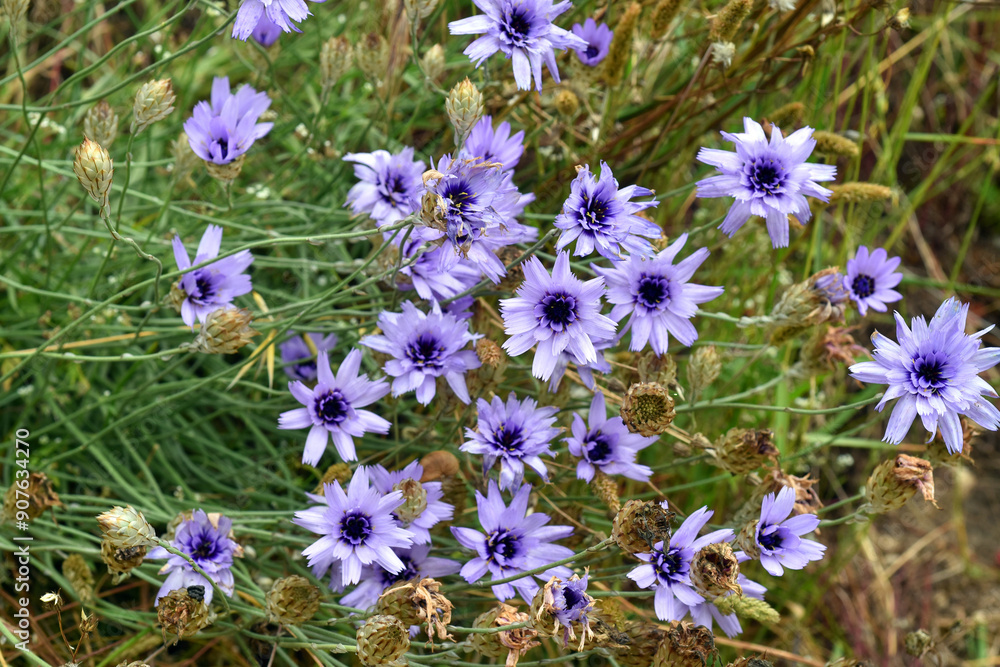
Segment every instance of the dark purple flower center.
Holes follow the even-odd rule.
[[[350,408],[350,404],[339,389],[333,389],[319,395],[315,399],[315,409],[317,416],[321,419],[328,425],[336,425],[341,423],[347,418]]]
[[[200,269],[194,272],[195,286],[195,293],[188,295],[191,301],[199,305],[206,305],[211,304],[216,295],[217,289],[211,271],[204,269]]]
[[[406,197],[406,188],[402,180],[398,174],[389,174],[383,181],[382,186],[382,193],[386,202],[393,206],[395,206],[405,201]]]
[[[608,435],[602,433],[598,431],[589,435],[585,443],[585,447],[584,454],[587,461],[594,464],[599,464],[606,463],[612,454],[613,449],[612,442]]]
[[[393,574],[384,569],[381,570],[381,579],[383,587],[386,588],[396,583],[410,580],[419,576],[418,568],[411,558],[407,556],[399,556],[404,566],[402,570],[397,574]]]
[[[444,351],[444,347],[436,337],[427,333],[423,333],[416,339],[410,342],[406,349],[406,356],[419,368],[426,368],[437,369],[442,367],[442,356]]]
[[[518,556],[520,551],[520,536],[508,530],[499,530],[490,534],[487,538],[486,550],[487,554],[486,560],[497,564],[503,566],[507,565],[510,560]]]
[[[307,379],[315,378],[317,374],[317,366],[315,360],[308,360],[295,365],[293,369],[298,376]]]
[[[586,606],[586,600],[583,593],[575,588],[566,585],[563,589],[563,595],[565,602],[565,608],[568,610],[572,610],[576,608]]]
[[[468,206],[476,204],[477,196],[473,193],[469,183],[463,179],[452,179],[445,182],[444,190],[441,194],[442,198],[446,199],[459,215],[466,215]]]
[[[343,539],[355,546],[364,544],[366,540],[372,533],[372,521],[370,517],[360,510],[353,510],[342,517],[340,523],[340,532]]]
[[[599,52],[599,48],[596,46],[591,44],[585,49],[585,54],[588,59],[592,59],[596,57]]]
[[[686,565],[679,549],[674,548],[665,553],[657,555],[654,551],[654,557],[651,562],[655,571],[661,580],[668,581],[676,580],[684,575],[685,565]]]
[[[523,46],[528,38],[531,27],[530,21],[523,9],[519,7],[514,7],[505,12],[505,19],[502,24],[502,29],[509,40],[514,46]]]
[[[217,553],[219,549],[218,542],[207,530],[203,530],[194,541],[194,547],[191,551],[190,554],[195,561],[203,561],[212,559]]]
[[[858,274],[854,279],[852,283],[852,288],[855,294],[859,298],[865,298],[871,296],[875,290],[875,282],[872,277],[864,274]]]
[[[782,193],[785,177],[785,173],[783,168],[771,158],[755,158],[748,167],[746,173],[749,178],[751,187],[758,195],[772,195]]]
[[[665,308],[670,298],[670,281],[665,277],[658,275],[649,275],[643,274],[639,279],[636,296],[638,303],[650,310],[659,310]]]
[[[555,331],[561,331],[577,320],[576,300],[573,296],[563,293],[547,294],[535,308],[535,314],[538,319]]]
[[[521,454],[524,443],[523,429],[518,425],[513,425],[504,423],[493,434],[493,441],[495,446],[507,454]]]
[[[762,530],[758,540],[761,547],[770,551],[780,548],[782,543],[782,538],[780,534],[780,529],[765,535]]]
[[[228,153],[228,140],[225,138],[220,138],[216,140],[220,147],[222,157],[226,157]]]
[[[587,206],[581,215],[581,224],[585,229],[593,231],[601,231],[610,226],[609,222],[613,222],[613,215],[610,215],[610,205],[608,201],[597,197],[588,198],[587,194],[581,194]],[[594,47],[588,47],[588,55],[590,50]]]
[[[945,377],[946,365],[932,354],[929,358],[920,358],[914,361],[914,370],[911,377],[913,382],[918,389],[926,390],[930,393],[934,394],[947,385],[947,378]]]

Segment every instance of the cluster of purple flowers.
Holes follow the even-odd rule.
[[[210,577],[210,581],[196,571],[189,561],[181,556],[169,552],[163,547],[155,547],[146,554],[145,558],[149,560],[167,560],[159,573],[168,575],[157,593],[155,603],[172,591],[197,586],[202,586],[205,604],[211,604],[214,592],[212,581],[228,596],[232,596],[234,589],[234,580],[231,568],[234,557],[242,555],[242,547],[231,537],[232,521],[224,516],[211,516],[199,509],[179,523],[175,529],[171,546],[185,554],[206,574]]]

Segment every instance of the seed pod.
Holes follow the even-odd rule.
[[[4,521],[14,521],[19,511],[26,512],[29,520],[33,520],[39,517],[50,507],[62,507],[63,505],[53,488],[52,483],[45,473],[31,472],[28,477],[28,485],[26,489],[19,486],[15,483],[8,487],[4,496],[2,517]],[[26,499],[28,505],[26,509],[19,508],[17,504],[19,500],[23,503]]]
[[[346,486],[353,475],[350,465],[342,462],[338,462],[329,466],[324,473],[320,481],[312,493],[319,495],[324,495],[324,488],[327,484],[331,484],[335,481],[339,481],[342,486]]]
[[[567,88],[559,88],[556,93],[553,100],[555,107],[559,114],[567,119],[572,119],[576,117],[579,109],[579,99],[573,91]]]
[[[443,47],[439,44],[433,44],[427,51],[421,60],[421,65],[426,76],[432,81],[437,82],[444,73],[446,65],[445,53]]]
[[[109,194],[114,172],[112,160],[107,150],[100,145],[86,138],[83,143],[76,148],[73,169],[80,183],[87,192],[100,206],[102,216],[109,212]]]
[[[867,503],[861,508],[869,513],[882,514],[900,508],[919,490],[925,500],[937,506],[934,496],[933,468],[927,460],[899,453],[894,460],[883,461],[874,470],[868,480],[865,492]]]
[[[856,157],[859,153],[859,149],[856,142],[835,133],[824,131],[815,131],[812,138],[817,142],[813,152],[823,155],[841,157]]]
[[[613,29],[613,36],[608,53],[603,64],[603,74],[608,86],[614,87],[620,84],[631,59],[634,36],[634,32],[643,6],[637,2],[632,2],[626,9]]]
[[[681,8],[681,0],[659,0],[653,10],[650,20],[650,35],[653,40],[659,40],[664,36],[671,23],[678,14]]]
[[[375,615],[368,618],[365,623],[357,632],[356,636],[359,661],[367,667],[396,666],[402,666],[407,662],[401,659],[409,649],[410,645],[408,630],[398,619],[392,616],[380,615]]]
[[[516,629],[507,630],[496,633],[500,643],[509,650],[506,658],[505,667],[515,667],[520,658],[531,648],[538,646],[539,642],[535,641],[537,634],[535,630],[529,627],[524,627]],[[494,622],[496,626],[503,626],[526,622],[530,620],[529,615],[523,612],[519,612],[514,608],[508,605],[501,604],[501,610]]]
[[[173,105],[176,98],[172,88],[171,79],[166,79],[150,81],[142,85],[136,95],[133,108],[134,118],[131,128],[132,135],[137,135],[150,125],[167,117],[174,109]]]
[[[773,432],[767,429],[747,429],[733,428],[717,440],[714,446],[706,450],[712,457],[712,463],[734,474],[747,474],[776,459],[779,453],[772,440]]]
[[[695,554],[690,566],[690,578],[692,584],[699,594],[710,600],[730,592],[742,595],[742,588],[738,582],[739,570],[739,562],[736,557],[731,546],[726,541],[707,545]]]
[[[849,183],[833,184],[830,188],[833,192],[827,205],[830,206],[842,203],[870,203],[894,199],[893,191],[889,187],[872,183],[848,182]]]
[[[385,77],[388,69],[389,59],[389,45],[381,34],[372,32],[367,34],[357,45],[355,51],[355,57],[359,68],[370,80],[377,83]]]
[[[618,663],[624,667],[650,667],[657,653],[659,646],[666,636],[666,632],[654,624],[642,621],[628,623],[622,638],[625,642],[623,646],[616,649],[615,656]]]
[[[157,607],[157,614],[164,640],[166,644],[168,634],[173,635],[175,643],[184,637],[192,635],[210,624],[211,620],[209,610],[203,600],[191,595],[189,589],[179,589],[170,592],[159,600]]]
[[[111,146],[117,135],[119,118],[112,108],[105,100],[101,100],[98,104],[90,108],[84,118],[83,129],[85,137],[105,148]]]
[[[630,386],[622,403],[620,414],[629,431],[633,433],[638,433],[644,436],[652,436],[664,433],[675,418],[674,401],[665,388],[657,383],[638,383]]]
[[[484,657],[496,658],[509,654],[509,649],[500,643],[497,633],[473,633],[468,636],[466,641],[473,652]],[[500,624],[495,623],[505,607],[516,613],[513,607],[500,603],[500,604],[481,614],[474,621],[473,628],[483,629],[495,627]]]
[[[320,608],[321,591],[304,577],[297,575],[293,575],[276,580],[267,594],[266,599],[266,612],[271,622],[286,625],[299,625],[312,619]]]
[[[250,326],[252,315],[248,309],[227,307],[213,310],[201,325],[200,332],[191,346],[195,349],[206,354],[233,354],[250,342],[253,337],[260,334]]]
[[[466,77],[464,80],[452,88],[445,103],[447,113],[455,132],[456,144],[461,144],[482,116],[484,111],[482,95],[478,88]]]
[[[323,44],[320,54],[320,80],[323,91],[328,92],[350,68],[352,63],[352,51],[350,43],[345,36],[332,37]]]
[[[621,508],[621,504],[618,493],[618,487],[616,482],[611,477],[598,470],[590,485],[591,488],[595,494],[607,507],[611,515],[616,515]]]
[[[740,26],[750,13],[752,6],[752,0],[730,0],[717,14],[711,23],[709,34],[709,40],[713,42],[732,42]]]
[[[697,347],[692,354],[687,367],[687,375],[689,386],[693,394],[699,393],[712,384],[718,377],[721,371],[722,365],[720,356],[713,345]]]
[[[128,504],[126,507],[115,506],[110,510],[101,514],[96,517],[105,537],[115,549],[122,549],[142,546],[147,547],[158,545],[155,531],[140,512]]]
[[[147,553],[147,546],[116,547],[107,539],[103,539],[101,545],[101,556],[115,585],[131,576],[131,571],[142,564]]]
[[[665,636],[660,643],[652,663],[653,667],[703,667],[711,662],[717,653],[714,642],[714,637],[709,629],[703,626],[696,626],[692,623],[673,621],[666,631]]]
[[[441,583],[431,578],[424,578],[418,581],[413,581],[396,584],[385,591],[379,598],[376,604],[377,613],[396,617],[406,626],[423,625],[432,644],[436,636],[441,639],[451,639],[446,626],[451,623],[452,604],[440,591]]]
[[[670,543],[670,521],[675,515],[657,502],[651,501],[628,500],[616,515],[613,522],[612,537],[619,548],[631,554],[649,553],[657,542]]]
[[[238,177],[242,170],[245,161],[246,153],[240,155],[230,162],[223,164],[218,164],[208,161],[204,162],[209,175],[220,183],[224,187],[228,188]]]
[[[402,491],[404,503],[393,511],[401,522],[408,524],[418,518],[427,508],[427,492],[419,481],[411,479],[406,479],[392,486],[392,491]]]
[[[777,347],[818,325],[833,321],[843,321],[844,313],[849,302],[848,294],[843,285],[843,277],[836,268],[831,267],[815,273],[804,281],[794,284],[785,291],[774,307],[769,317],[768,335],[770,344]]]
[[[94,593],[94,578],[88,562],[79,554],[70,554],[62,564],[62,575],[67,579],[78,598],[84,604],[89,604],[93,601]]]

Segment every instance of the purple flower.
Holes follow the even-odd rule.
[[[696,536],[714,514],[705,506],[690,515],[673,534],[668,545],[658,541],[651,553],[635,555],[646,563],[633,569],[627,576],[642,588],[655,588],[654,608],[658,618],[665,621],[681,620],[689,609],[706,601],[695,589],[690,580],[690,564],[697,552],[709,544],[733,540],[733,531],[728,529],[717,530],[699,538]]]
[[[620,188],[607,164],[602,160],[600,178],[596,178],[587,165],[578,168],[578,173],[571,185],[571,192],[554,224],[558,228],[564,230],[557,241],[557,249],[561,250],[576,240],[575,256],[588,256],[595,250],[603,256],[614,261],[620,260],[623,249],[636,254],[648,255],[654,251],[648,240],[639,237],[657,238],[661,237],[661,229],[654,223],[636,214],[648,208],[657,206],[658,201],[634,202],[630,201],[632,197],[654,195],[651,190],[635,185]]]
[[[395,573],[389,571],[378,565],[365,566],[362,570],[360,582],[354,590],[340,599],[340,604],[360,609],[367,609],[376,604],[380,595],[394,584],[427,577],[437,578],[457,573],[462,565],[454,560],[428,556],[430,549],[429,543],[407,549],[397,549],[396,553],[403,565],[403,569]]]
[[[186,296],[181,306],[181,316],[186,325],[194,327],[195,321],[203,322],[212,311],[232,305],[234,297],[249,293],[252,289],[251,277],[243,273],[254,260],[248,249],[182,275],[177,284]],[[223,231],[221,226],[209,225],[201,238],[193,264],[179,236],[175,236],[172,244],[175,261],[179,270],[184,270],[218,256],[220,251]]]
[[[537,344],[532,366],[532,375],[545,381],[552,375],[563,351],[570,352],[579,366],[597,361],[596,342],[611,339],[615,332],[615,322],[600,313],[604,281],[600,277],[584,282],[571,273],[568,253],[560,252],[557,257],[551,276],[546,272],[538,257],[532,256],[522,265],[525,279],[513,298],[500,300],[500,306],[506,333],[511,336],[502,346],[513,356],[519,356]]]
[[[803,225],[812,217],[805,195],[828,201],[832,192],[816,182],[834,180],[837,167],[806,162],[817,142],[812,137],[813,128],[805,127],[784,138],[779,128],[773,125],[769,144],[761,125],[749,118],[744,118],[745,133],[721,133],[725,138],[736,145],[736,153],[701,147],[697,157],[699,161],[716,167],[721,174],[697,182],[697,197],[732,197],[736,199],[719,228],[730,237],[753,215],[764,217],[774,248],[787,247],[789,243],[788,215],[794,215]]]
[[[274,123],[257,123],[258,119],[270,106],[271,101],[266,92],[258,92],[245,83],[235,94],[231,94],[228,77],[216,77],[213,81],[210,102],[200,101],[195,105],[192,117],[185,120],[184,127],[192,151],[204,160],[217,164],[227,164],[246,153],[256,140],[268,134]]]
[[[594,346],[597,356],[594,361],[583,364],[576,364],[577,373],[583,385],[589,389],[593,390],[595,386],[593,371],[603,374],[610,373],[612,368],[604,356],[606,350],[613,346],[615,341],[611,340],[595,341]],[[548,389],[550,393],[556,393],[570,362],[575,362],[574,356],[564,351],[559,354],[552,376],[549,381]]]
[[[256,26],[251,33],[251,36],[264,47],[269,47],[275,43],[282,33],[282,29],[268,16],[267,12],[262,12]]]
[[[566,439],[570,454],[581,459],[577,465],[576,471],[578,479],[590,482],[598,469],[608,475],[619,475],[639,481],[648,481],[653,471],[649,467],[636,463],[638,452],[658,441],[658,437],[646,437],[629,432],[619,415],[608,419],[604,395],[601,391],[596,391],[590,407],[587,425],[579,414],[575,413],[571,431],[573,436]]]
[[[438,204],[446,229],[446,234],[456,251],[474,264],[494,283],[498,283],[507,270],[496,255],[494,250],[524,240],[525,229],[512,218],[522,196],[511,182],[511,173],[494,164],[476,160],[454,159],[445,155],[438,161],[437,170],[442,177],[427,180],[427,190],[439,196]]]
[[[388,421],[372,412],[358,408],[371,404],[385,396],[391,388],[384,380],[372,381],[365,375],[359,375],[362,352],[354,348],[346,357],[334,377],[326,353],[317,356],[317,384],[312,390],[299,381],[289,382],[289,391],[304,407],[281,413],[278,422],[278,429],[296,429],[311,428],[306,440],[302,463],[309,465],[317,465],[331,436],[341,460],[352,461],[357,459],[353,438],[362,436],[367,432],[386,434],[391,426]]]
[[[902,300],[902,295],[894,289],[902,279],[902,273],[895,271],[901,261],[900,257],[888,258],[886,250],[880,247],[870,252],[866,246],[860,246],[857,250],[855,257],[847,261],[847,274],[844,278],[844,287],[855,302],[861,315],[865,316],[869,307],[879,312],[886,312],[888,303]]]
[[[772,493],[766,495],[762,502],[761,514],[756,530],[756,543],[760,550],[760,561],[764,568],[773,576],[782,576],[784,568],[795,570],[803,569],[808,562],[822,559],[827,546],[818,542],[800,537],[814,531],[821,521],[815,514],[801,514],[788,518],[792,511],[795,503],[795,491],[790,487],[783,487],[776,496]]]
[[[410,215],[419,209],[422,184],[422,175],[425,170],[424,162],[413,159],[414,149],[406,146],[400,153],[392,154],[384,150],[377,150],[370,153],[348,153],[342,160],[354,163],[354,175],[360,181],[350,189],[347,196],[347,203],[355,214],[367,213],[379,227],[392,224]]]
[[[356,584],[360,579],[362,566],[376,563],[394,575],[406,567],[393,549],[411,546],[413,533],[398,526],[391,512],[404,502],[401,491],[384,494],[369,485],[369,474],[365,466],[359,466],[352,477],[346,494],[338,481],[324,486],[324,495],[306,494],[310,499],[318,504],[295,513],[294,523],[323,537],[302,551],[310,566],[332,560],[341,561],[341,580],[344,585]]]
[[[245,41],[252,34],[264,15],[279,28],[285,32],[301,32],[295,24],[304,20],[311,15],[304,0],[242,0],[233,28],[232,37]],[[318,4],[326,0],[309,0]]]
[[[566,581],[557,581],[553,586],[553,614],[562,625],[566,626],[568,635],[570,623],[577,623],[586,626],[588,622],[588,613],[593,610],[593,599],[586,596],[589,574],[581,578],[575,575]]]
[[[587,43],[572,33],[554,25],[551,20],[571,8],[572,2],[565,0],[553,4],[551,0],[474,0],[476,5],[484,14],[449,22],[450,34],[483,34],[463,51],[478,67],[485,59],[499,51],[512,60],[515,80],[519,89],[530,90],[533,77],[538,91],[542,90],[542,63],[546,65],[555,82],[560,82],[554,49],[563,50],[569,48],[586,49]]]
[[[1000,362],[1000,348],[981,348],[981,337],[991,330],[992,326],[971,335],[965,334],[965,325],[969,306],[949,297],[939,308],[929,324],[921,317],[912,318],[912,329],[907,327],[899,312],[895,313],[898,344],[877,332],[872,335],[874,361],[857,363],[850,367],[851,375],[862,382],[890,385],[875,410],[881,411],[890,400],[899,399],[891,414],[883,440],[898,445],[906,435],[913,421],[918,415],[932,439],[939,427],[949,452],[957,453],[963,450],[963,435],[959,415],[964,415],[984,428],[995,432],[1000,424],[1000,411],[981,396],[998,397],[992,387],[977,375]]]
[[[317,363],[315,357],[323,353],[333,350],[338,342],[336,334],[323,335],[318,333],[310,333],[294,337],[286,341],[279,346],[282,361],[285,365],[284,371],[292,379],[307,382],[315,380],[317,376]],[[316,351],[316,356],[305,341],[306,336],[313,345]]]
[[[402,304],[402,313],[381,312],[377,323],[384,334],[367,336],[361,340],[361,344],[393,357],[386,362],[382,369],[393,378],[392,390],[394,397],[415,390],[418,402],[427,406],[436,394],[436,378],[443,377],[459,399],[467,404],[471,401],[464,376],[468,370],[478,368],[481,364],[475,352],[467,348],[468,344],[482,336],[470,333],[467,321],[457,319],[452,313],[443,313],[435,301],[431,313],[425,314],[408,301]]]
[[[413,533],[413,541],[415,545],[430,544],[431,540],[430,529],[441,521],[451,520],[455,508],[450,504],[442,501],[443,496],[442,483],[434,481],[420,483],[424,470],[418,461],[414,460],[401,470],[389,471],[381,465],[374,465],[369,470],[372,484],[380,493],[390,493],[406,480],[412,480],[420,484],[426,494],[426,505],[419,515],[410,521],[403,521],[397,516],[396,518],[400,525]]]
[[[613,35],[613,31],[604,23],[597,24],[593,18],[587,18],[584,24],[574,24],[571,32],[586,42],[586,48],[575,48],[578,57],[583,64],[594,67],[603,61],[608,54]]]
[[[610,315],[613,320],[620,321],[629,314],[629,321],[622,333],[631,328],[630,350],[640,351],[649,343],[658,356],[666,354],[671,333],[682,345],[691,346],[699,335],[689,319],[699,312],[698,306],[723,294],[724,288],[688,283],[695,271],[709,255],[707,248],[700,248],[674,266],[673,261],[686,243],[687,234],[683,234],[668,247],[653,257],[646,258],[633,255],[609,268],[593,267],[596,272],[604,278],[608,287],[607,300],[614,305]]]
[[[499,124],[494,131],[491,115],[487,115],[482,117],[472,129],[459,154],[459,158],[475,160],[488,163],[499,163],[504,171],[511,171],[516,167],[524,151],[524,131],[519,131],[511,137],[511,126],[509,122],[505,121]]]
[[[548,515],[538,512],[527,515],[527,506],[532,487],[526,484],[516,491],[509,507],[504,504],[500,489],[491,479],[486,497],[476,491],[478,516],[483,532],[464,527],[451,527],[451,531],[460,544],[476,553],[476,557],[466,562],[459,573],[471,584],[490,572],[493,580],[515,576],[524,571],[542,567],[572,555],[572,549],[551,543],[556,540],[568,537],[574,532],[571,526],[547,525],[550,520]],[[492,586],[492,591],[499,601],[504,601],[518,594],[528,603],[540,587],[534,577],[548,579],[555,576],[565,579],[572,575],[571,571],[563,566],[555,566],[535,576],[526,576],[509,583]]]
[[[227,596],[231,597],[234,590],[234,578],[230,569],[235,555],[242,555],[242,547],[230,537],[232,521],[223,515],[213,521],[202,509],[192,512],[192,517],[181,522],[177,527],[171,545],[189,556]],[[213,595],[213,589],[210,581],[194,570],[187,560],[178,555],[170,554],[164,547],[155,547],[145,556],[147,560],[167,559],[159,574],[169,574],[158,591],[154,605],[171,591],[196,586],[204,586],[204,602],[210,605]]]
[[[548,480],[547,469],[539,455],[555,456],[549,446],[553,438],[559,434],[559,429],[553,427],[558,407],[537,407],[537,402],[529,397],[520,402],[512,391],[505,403],[495,395],[490,403],[481,398],[477,400],[478,420],[477,429],[466,428],[467,441],[460,447],[460,451],[482,455],[484,475],[500,460],[500,489],[512,489],[521,485],[526,466],[533,468],[543,479]]]
[[[412,239],[412,233],[411,238],[404,246],[402,253],[405,261],[415,257],[412,263],[407,263],[399,269],[396,284],[397,288],[404,291],[412,289],[423,299],[430,301],[438,301],[452,298],[478,284],[482,274],[478,267],[463,259],[449,247],[441,246],[426,250],[423,239]]]

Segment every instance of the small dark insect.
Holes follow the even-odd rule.
[[[670,543],[671,531],[670,524],[676,513],[665,509],[655,502],[647,502],[636,513],[635,523],[636,529],[640,537],[652,547],[658,542]]]
[[[114,554],[115,559],[123,562],[131,560],[138,556],[143,549],[140,545],[139,547],[130,547],[117,549]]]
[[[187,587],[188,596],[198,601],[203,601],[205,593],[205,587],[201,585],[195,585]]]

